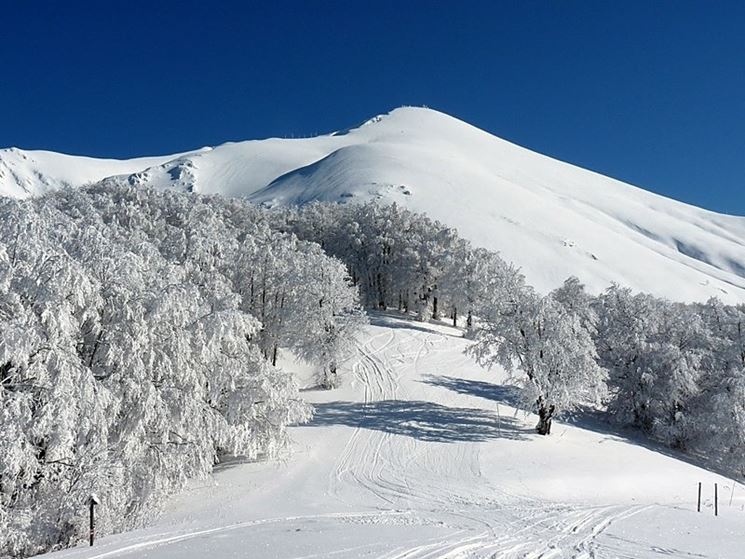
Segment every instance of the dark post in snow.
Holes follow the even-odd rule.
[[[701,500],[702,484],[700,481],[698,484],[698,497],[697,512],[701,512]]]
[[[715,516],[718,516],[718,486],[716,482],[714,485],[714,512]]]
[[[91,494],[88,501],[89,507],[89,529],[90,527],[89,536],[89,540],[90,546],[93,546],[94,542],[95,531],[94,526],[94,507],[100,503],[98,498],[95,494]]]

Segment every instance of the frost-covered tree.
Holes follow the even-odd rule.
[[[537,432],[543,435],[550,434],[553,418],[563,411],[571,410],[582,404],[598,404],[604,392],[606,375],[604,370],[598,366],[593,341],[578,309],[583,305],[573,290],[566,289],[541,297],[528,287],[518,285],[497,293],[479,310],[479,323],[476,333],[476,342],[470,349],[479,362],[487,366],[501,365],[509,372],[513,372],[523,387],[523,398],[539,416]]]
[[[223,290],[235,290],[240,296],[240,308],[260,320],[261,328],[255,339],[267,359],[276,365],[279,350],[283,347],[293,350],[303,357],[312,357],[312,352],[306,350],[325,329],[321,327],[314,329],[307,327],[327,321],[329,313],[358,315],[357,290],[349,281],[347,270],[339,261],[326,255],[317,244],[300,241],[294,236],[269,228],[266,211],[243,202],[215,197],[165,196],[149,191],[137,190],[116,191],[121,198],[118,202],[144,209],[150,217],[147,225],[141,228],[157,240],[156,245],[169,260],[183,263],[189,272],[191,281],[201,285],[209,278],[224,278],[227,282]],[[318,305],[320,291],[334,304]],[[105,203],[110,191],[104,188]],[[328,293],[334,293],[332,302]],[[316,363],[321,369],[325,363]]]
[[[488,306],[489,302],[494,300],[495,295],[509,301],[513,293],[519,291],[524,280],[517,269],[507,263],[496,253],[480,248],[473,248],[468,242],[462,242],[458,250],[450,256],[440,282],[440,293],[445,304],[449,305],[454,327],[458,325],[458,318],[461,314],[465,316],[465,326],[470,336],[474,325],[474,313]]]
[[[696,446],[721,465],[733,469],[741,476],[745,476],[745,306],[728,306],[713,298],[705,304],[696,306],[710,332],[710,350],[703,363],[703,371],[699,383],[699,395],[696,402],[695,432]]]
[[[691,407],[698,392],[698,384],[710,344],[709,331],[698,313],[688,305],[673,303],[645,294],[633,294],[626,288],[611,287],[598,300],[595,308],[599,318],[596,341],[601,364],[610,371],[611,398],[607,410],[616,421],[638,427],[672,446],[684,448],[691,439]]]
[[[106,443],[105,407],[110,404],[110,395],[104,387],[99,388],[89,370],[81,363],[77,353],[77,334],[80,323],[88,317],[90,307],[100,303],[95,286],[78,265],[48,239],[46,218],[29,210],[29,204],[0,200],[0,242],[9,242],[1,251],[4,265],[0,285],[0,412],[3,428],[0,432],[0,516],[5,524],[0,532],[0,554],[19,555],[39,552],[50,545],[66,545],[75,529],[69,511],[74,505],[68,496],[75,495],[96,477],[91,471],[91,464],[103,464],[98,452]]]

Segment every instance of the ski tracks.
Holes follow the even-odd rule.
[[[338,497],[343,494],[356,495],[355,486],[364,488],[380,502],[381,509],[401,508],[430,517],[439,515],[451,529],[449,534],[406,549],[398,549],[382,557],[386,559],[449,559],[473,557],[543,559],[571,557],[578,559],[595,559],[599,557],[596,538],[612,523],[637,513],[646,507],[610,506],[599,507],[559,504],[513,495],[494,487],[483,488],[488,482],[482,477],[479,464],[479,445],[466,442],[446,447],[417,441],[410,438],[365,428],[363,418],[360,425],[354,430],[330,479],[330,492]],[[364,403],[371,406],[380,401],[396,399],[400,393],[400,375],[396,374],[395,368],[413,367],[413,374],[420,377],[429,372],[424,364],[426,356],[436,350],[442,334],[416,332],[404,329],[391,329],[358,344],[358,357],[353,366],[354,373],[364,386]],[[424,468],[430,475],[416,475]],[[461,479],[451,479],[456,471]],[[417,337],[418,347],[410,342]],[[441,474],[439,479],[431,473]]]
[[[612,556],[604,554],[595,539],[614,522],[628,518],[650,507],[647,506],[620,506],[577,508],[571,512],[561,511],[566,507],[560,507],[556,510],[538,514],[531,518],[530,511],[503,511],[505,518],[517,514],[510,523],[499,529],[488,530],[475,534],[467,532],[460,537],[447,537],[435,542],[418,545],[401,552],[385,555],[385,559],[457,559],[474,558],[507,559],[549,559],[553,558],[598,559]]]
[[[432,385],[429,380],[469,366],[465,358],[443,342],[447,334],[417,326],[399,325],[370,331],[371,336],[356,343],[356,357],[350,360],[351,372],[357,382],[352,410],[361,412],[351,423],[317,427],[312,432],[320,447],[328,436],[340,438],[326,447],[337,452],[336,459],[320,457],[320,484],[316,484],[312,505],[292,516],[280,507],[272,517],[256,519],[236,516],[236,523],[199,530],[171,531],[97,550],[91,559],[106,559],[118,556],[140,556],[156,548],[173,546],[176,554],[180,546],[210,549],[210,545],[231,538],[244,542],[262,536],[279,543],[290,534],[320,534],[319,541],[296,553],[293,549],[276,557],[310,558],[327,557],[376,557],[380,559],[616,559],[611,538],[600,537],[609,527],[641,512],[651,506],[558,502],[513,492],[496,478],[490,479],[494,449],[491,442],[435,436],[450,425],[443,415],[459,407],[461,413],[483,405]],[[336,539],[332,536],[364,525],[366,531],[356,539]],[[337,501],[328,510],[318,506],[327,496]],[[396,421],[406,424],[403,429],[391,428]],[[390,533],[399,534],[398,539],[385,540]],[[437,428],[427,432],[428,422]],[[420,408],[409,413],[407,406]]]
[[[344,501],[350,501],[343,496],[347,492],[354,496],[354,487],[362,487],[387,506],[392,506],[397,497],[406,492],[406,479],[391,479],[387,476],[388,470],[383,460],[383,448],[391,435],[386,433],[366,429],[364,416],[351,435],[329,479],[329,493]],[[385,331],[357,345],[358,358],[352,365],[352,371],[364,387],[364,407],[374,405],[377,401],[395,399],[399,383],[392,370],[378,355],[385,350],[394,342],[396,335],[394,331]]]

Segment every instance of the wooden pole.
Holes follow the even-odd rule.
[[[498,432],[500,437],[502,436],[501,429],[501,415],[499,409],[499,405],[497,401],[496,408],[498,419]]]
[[[90,546],[94,545],[95,530],[94,515],[94,507],[99,503],[99,499],[95,494],[91,494],[88,500],[89,508],[89,542]]]
[[[715,516],[718,516],[718,486],[716,482],[714,485],[714,510]]]
[[[94,543],[94,510],[95,504],[92,498],[89,503],[89,541],[91,547]]]
[[[698,484],[698,499],[697,512],[701,512],[701,498],[702,488],[702,484],[700,481]]]

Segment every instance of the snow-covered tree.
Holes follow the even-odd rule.
[[[709,331],[700,316],[692,307],[678,303],[673,303],[645,294],[633,294],[626,288],[612,287],[599,298],[595,307],[599,318],[596,341],[601,364],[610,371],[611,398],[607,409],[617,421],[638,427],[672,446],[684,448],[691,439],[691,406],[698,392],[698,384],[709,346]]]
[[[476,332],[476,342],[470,349],[479,362],[487,366],[502,365],[508,372],[513,372],[522,385],[524,400],[540,415],[536,429],[540,435],[550,434],[553,418],[563,411],[571,410],[582,404],[598,404],[604,393],[606,373],[597,363],[594,343],[577,309],[582,302],[568,296],[573,292],[568,289],[562,290],[560,301],[554,293],[541,297],[525,285],[495,293],[478,311],[479,323]]]
[[[695,428],[696,446],[722,466],[733,469],[741,476],[745,476],[745,306],[728,306],[713,298],[704,305],[696,306],[709,329],[711,350],[703,361],[702,375],[699,381],[699,395],[696,402]]]

